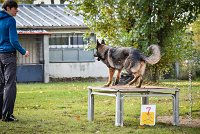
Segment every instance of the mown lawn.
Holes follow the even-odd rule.
[[[140,114],[140,98],[136,97],[125,99],[124,110],[124,127],[114,127],[115,113],[115,98],[103,96],[95,96],[95,118],[93,122],[88,122],[87,117],[87,96],[88,98],[87,86],[98,86],[104,84],[101,82],[57,82],[55,83],[51,83],[45,84],[41,83],[23,84],[18,84],[18,91],[14,114],[20,121],[12,123],[11,122],[7,123],[0,121],[0,133],[17,134],[34,134],[43,133],[54,134],[71,133],[75,134],[80,133],[103,133],[124,134],[131,133],[144,134],[148,133],[153,134],[175,134],[196,134],[200,133],[200,126],[191,127],[187,126],[173,126],[169,123],[157,122],[155,126],[147,126],[141,127],[139,118]],[[181,116],[187,119],[190,111],[190,103],[188,95],[189,94],[187,81],[170,81],[166,82],[161,82],[160,85],[171,87],[177,87],[181,89],[180,94],[180,116]],[[172,100],[168,97],[152,97],[150,100],[150,104],[156,104],[157,109],[156,110],[157,116],[172,116]],[[200,82],[192,82],[192,97],[193,101],[192,108],[192,119],[200,119]]]

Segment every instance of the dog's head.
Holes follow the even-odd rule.
[[[103,46],[105,45],[105,41],[103,39],[101,43],[97,40],[96,51],[94,55],[95,58],[96,56],[98,61],[105,59],[104,58],[104,56],[103,51],[104,53]]]

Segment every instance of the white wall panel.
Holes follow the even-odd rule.
[[[49,71],[50,77],[55,78],[64,78],[77,77],[81,77],[85,78],[90,77],[108,77],[108,70],[105,64],[104,64],[100,61],[95,61],[97,62],[80,63],[49,63]]]

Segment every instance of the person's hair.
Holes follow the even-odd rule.
[[[7,0],[3,3],[2,8],[2,9],[7,10],[7,7],[11,8],[10,9],[14,7],[17,8],[18,8],[18,5],[16,1],[12,0]]]

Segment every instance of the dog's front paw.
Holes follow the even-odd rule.
[[[107,84],[103,85],[103,87],[109,87],[110,85],[111,84]]]
[[[141,86],[142,85],[138,85],[137,87],[136,85],[136,88],[140,88]]]
[[[104,86],[105,87],[109,87],[111,85],[112,81],[108,81]]]

